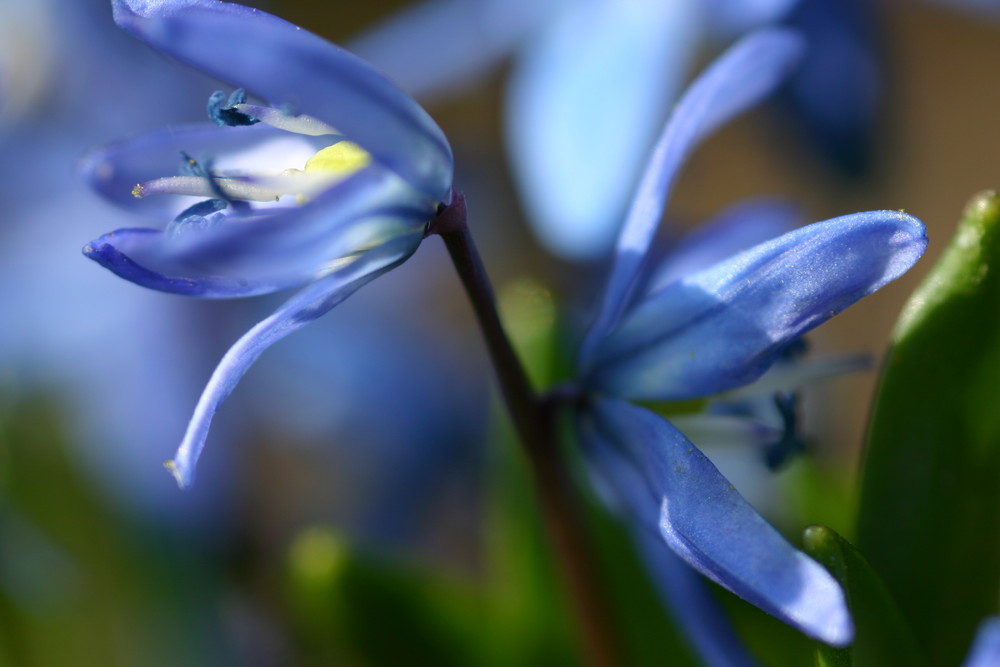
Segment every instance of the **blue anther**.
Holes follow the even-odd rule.
[[[181,212],[173,221],[166,226],[165,233],[169,236],[173,236],[196,229],[206,229],[215,225],[226,216],[221,212],[229,206],[227,201],[223,199],[210,199],[195,204]]]
[[[777,470],[787,463],[791,458],[805,451],[807,443],[798,431],[798,402],[799,398],[797,393],[786,394],[779,392],[774,395],[774,404],[777,409],[783,424],[783,431],[781,437],[776,441],[764,445],[764,455],[767,466],[772,470]]]
[[[218,125],[231,127],[252,125],[261,122],[256,118],[236,110],[235,106],[245,103],[247,98],[246,91],[242,88],[234,90],[227,100],[224,91],[215,91],[210,97],[207,104],[207,110],[209,118]]]

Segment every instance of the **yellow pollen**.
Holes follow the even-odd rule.
[[[353,142],[347,141],[341,141],[319,151],[311,158],[307,162],[305,166],[305,172],[324,172],[337,175],[342,177],[346,177],[362,169],[370,164],[371,158],[370,154]]]
[[[143,198],[145,194],[145,189],[142,184],[138,184],[132,189],[131,194],[136,198]]]

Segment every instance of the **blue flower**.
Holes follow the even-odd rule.
[[[96,189],[115,201],[132,203],[139,210],[173,219],[164,229],[130,228],[109,233],[83,248],[86,255],[125,279],[150,288],[192,296],[223,298],[263,294],[294,287],[306,286],[246,334],[226,354],[205,388],[175,459],[167,464],[182,487],[189,486],[214,413],[255,359],[271,344],[321,316],[369,281],[401,263],[415,251],[440,205],[450,203],[453,163],[450,147],[439,128],[417,104],[356,57],[296,26],[258,10],[214,0],[141,1],[114,0],[114,17],[119,26],[161,51],[239,89],[225,103],[213,95],[208,107],[215,124],[174,128],[101,149],[88,157],[84,167]],[[247,102],[242,89],[269,104]]]
[[[840,587],[821,566],[794,548],[752,508],[715,467],[674,425],[633,401],[693,401],[757,381],[802,334],[906,272],[926,249],[924,224],[903,212],[889,211],[859,213],[803,227],[719,260],[712,243],[732,248],[735,239],[748,238],[726,225],[688,249],[684,256],[700,258],[687,273],[647,265],[647,254],[670,190],[687,155],[716,128],[775,89],[801,54],[801,42],[788,31],[770,30],[748,36],[715,62],[686,92],[660,136],[623,227],[603,300],[581,350],[577,387],[582,391],[575,419],[587,459],[604,497],[629,519],[642,545],[654,535],[696,571],[812,637],[839,647],[852,641],[853,627]]]

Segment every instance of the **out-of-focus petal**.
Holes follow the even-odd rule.
[[[799,0],[708,0],[709,10],[712,20],[708,26],[721,37],[731,37],[779,20],[795,6],[814,1],[803,2]]]
[[[674,619],[707,667],[755,667],[759,664],[743,644],[728,620],[727,616],[698,573],[670,550],[665,547],[659,534],[643,529],[637,531],[636,539],[640,553],[652,578],[662,597],[670,607]]]
[[[347,48],[387,76],[408,93],[422,101],[443,97],[472,83],[499,65],[530,33],[540,28],[560,8],[566,4],[566,0],[434,0],[409,7],[353,40]],[[429,46],[429,37],[442,37]]]
[[[995,616],[987,619],[980,624],[973,646],[962,667],[995,667],[1000,664],[1000,617]]]
[[[204,446],[214,414],[252,364],[265,349],[294,331],[310,323],[340,303],[363,285],[404,261],[416,248],[411,244],[401,240],[375,248],[360,256],[347,266],[311,284],[290,299],[273,314],[250,330],[227,352],[213,374],[200,398],[181,444],[173,460],[167,465],[181,487],[186,488],[193,483],[195,466]]]
[[[879,4],[861,0],[811,0],[799,3],[786,20],[786,25],[802,31],[808,44],[801,66],[777,95],[775,100],[788,123],[800,129],[805,139],[825,159],[847,175],[863,174],[870,165],[875,144],[880,103],[887,90],[879,44],[884,33],[879,28]]]
[[[802,228],[758,246],[706,270],[673,283],[637,306],[599,347],[594,380],[597,386],[618,396],[636,399],[679,400],[708,395],[745,385],[762,376],[787,343],[903,274],[922,255],[927,243],[924,225],[918,219],[898,211],[875,211],[846,216]]]
[[[750,506],[713,464],[689,441],[665,420],[646,410],[616,399],[595,400],[593,415],[609,446],[604,458],[619,457],[618,468],[633,466],[642,484],[631,483],[619,493],[644,493],[652,507],[659,507],[659,532],[671,549],[695,569],[756,606],[814,638],[836,646],[846,645],[853,637],[853,627],[840,586],[822,566],[794,548]]]
[[[699,32],[697,3],[681,0],[654,3],[643,0],[579,2],[565,10],[550,27],[527,46],[516,63],[507,89],[506,130],[507,151],[532,224],[543,244],[560,257],[581,260],[608,254],[655,134],[688,69]]]
[[[737,253],[793,230],[804,222],[798,209],[788,202],[772,199],[755,199],[731,206],[711,220],[700,225],[691,233],[684,237],[656,269],[646,288],[647,293],[655,292],[677,279],[707,268]]]
[[[113,0],[114,18],[121,27],[163,52],[210,75],[247,90],[269,101],[274,106],[309,115],[337,128],[420,191],[440,202],[450,193],[453,171],[451,150],[441,130],[421,107],[363,61],[317,36],[279,18],[256,9],[213,0]]]
[[[205,297],[222,298],[267,293],[301,284],[329,272],[339,260],[396,237],[407,237],[414,248],[419,242],[424,225],[433,215],[433,203],[389,171],[372,166],[337,184],[304,206],[253,218],[231,215],[213,227],[174,234],[146,229],[121,230],[107,234],[83,249],[85,254],[122,277],[152,289]]]
[[[678,104],[659,139],[650,159],[618,240],[616,255],[597,318],[589,333],[581,355],[583,363],[587,363],[595,345],[615,324],[627,305],[673,184],[685,159],[704,138],[717,128],[764,97],[778,85],[797,61],[802,49],[801,42],[793,32],[779,30],[766,30],[748,36],[715,61],[689,88]]]

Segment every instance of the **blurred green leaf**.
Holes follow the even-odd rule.
[[[335,664],[385,666],[418,663],[444,666],[475,665],[475,640],[482,632],[482,603],[470,585],[438,576],[412,566],[354,548],[330,529],[315,527],[301,533],[292,545],[289,558],[291,602],[306,655],[307,664]]]
[[[855,640],[848,649],[836,649],[817,643],[817,661],[819,665],[833,667],[919,667],[926,664],[917,647],[911,630],[905,624],[894,601],[879,576],[849,542],[828,527],[814,526],[805,530],[804,541],[805,551],[828,569],[843,587],[856,629]]]
[[[58,407],[43,397],[24,397],[9,403],[11,409],[0,418],[0,457],[5,461],[0,487],[0,654],[3,665],[109,667],[141,664],[153,667],[182,664],[211,664],[225,659],[225,651],[218,637],[219,623],[212,602],[220,583],[204,566],[202,552],[177,537],[111,508],[73,464],[72,442]],[[15,581],[2,581],[11,573]]]
[[[1000,587],[1000,388],[1000,197],[992,191],[978,195],[969,205],[954,238],[932,271],[908,301],[895,330],[892,348],[884,368],[867,443],[858,527],[858,548],[881,575],[932,664],[958,665],[982,617],[997,610],[997,594]]]

